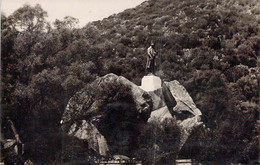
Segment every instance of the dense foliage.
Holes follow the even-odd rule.
[[[52,25],[46,21],[47,14],[39,5],[33,6],[25,5],[9,16],[1,15],[1,22],[2,98],[2,118],[9,117],[14,122],[21,137],[21,141],[30,144],[27,152],[35,154],[28,157],[32,159],[38,159],[41,154],[46,162],[54,162],[53,152],[59,155],[59,149],[49,153],[51,148],[36,149],[40,145],[34,145],[38,139],[45,144],[54,137],[45,135],[59,132],[59,122],[68,100],[73,94],[96,78],[111,72],[125,77],[138,84],[145,72],[146,50],[152,40],[156,42],[157,58],[157,75],[166,80],[176,79],[184,85],[203,114],[203,120],[208,130],[197,131],[195,136],[190,139],[180,156],[198,159],[202,161],[249,162],[258,159],[258,141],[259,126],[257,122],[259,114],[259,66],[260,62],[259,53],[260,38],[259,34],[260,12],[260,3],[256,0],[182,0],[149,0],[132,9],[128,9],[123,12],[100,21],[93,22],[80,29],[74,28],[77,23],[77,19],[69,16],[61,20],[56,20]],[[4,135],[7,139],[11,134],[6,131]]]

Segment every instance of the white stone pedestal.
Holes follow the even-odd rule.
[[[161,81],[160,77],[159,77],[152,75],[147,75],[149,76],[145,76],[142,78],[142,82],[140,88],[141,88],[146,91],[148,92],[149,91],[153,91],[158,89],[161,88]]]

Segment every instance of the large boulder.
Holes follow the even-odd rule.
[[[123,153],[135,149],[136,137],[140,132],[139,127],[146,122],[149,117],[152,110],[151,98],[149,94],[125,78],[114,74],[109,74],[100,78],[99,78],[85,88],[78,92],[69,100],[61,121],[62,125],[62,129],[70,135],[78,137],[80,139],[85,140],[89,143],[89,147],[103,155],[107,155],[109,153],[125,154]]]
[[[153,111],[150,116],[149,121],[153,120],[154,119],[161,121],[162,121],[166,118],[171,118],[176,117],[177,120],[181,121],[185,121],[185,119],[191,118],[196,116],[196,118],[198,118],[202,115],[201,111],[197,108],[191,97],[186,90],[178,81],[174,80],[175,81],[168,82],[164,82],[161,89],[155,90],[157,91],[149,92],[151,96],[152,102],[154,106]],[[159,103],[159,107],[155,105]]]
[[[163,92],[154,91],[152,95],[156,93],[158,93],[162,95],[157,97],[163,98],[165,105],[157,109],[152,112],[150,117],[147,122],[157,122],[162,123],[164,120],[169,119],[175,119],[180,130],[180,138],[178,148],[179,152],[183,146],[194,129],[203,124],[203,122],[201,122],[201,117],[202,113],[201,112],[196,106],[191,97],[188,93],[187,91],[178,81],[174,80],[175,81],[168,82],[164,82],[161,89],[159,89]],[[152,102],[156,101],[156,100],[152,100]],[[152,99],[156,98],[152,97]]]
[[[61,121],[63,131],[70,135],[78,138],[87,141],[90,148],[102,155],[113,155],[117,154],[131,156],[133,150],[138,150],[137,139],[144,129],[145,125],[154,122],[162,123],[165,119],[174,119],[176,122],[180,130],[178,149],[179,151],[193,130],[198,126],[202,124],[200,120],[201,113],[186,90],[178,81],[164,82],[161,88],[154,91],[147,92],[125,78],[114,74],[109,74],[100,78],[99,78],[89,85],[77,93],[69,100]],[[156,148],[160,148],[159,144],[155,144]]]
[[[92,123],[85,120],[79,120],[71,125],[71,126],[68,133],[70,135],[72,135],[82,140],[86,140],[88,143],[88,145],[89,149],[93,149],[94,150],[101,155],[105,156],[109,151],[106,139],[104,137]]]

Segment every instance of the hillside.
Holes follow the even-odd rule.
[[[224,1],[223,2],[207,1],[194,1],[190,2],[184,1],[180,3],[179,1],[147,1],[136,8],[127,10],[117,15],[115,15],[101,21],[95,22],[92,25],[96,28],[97,32],[100,36],[95,37],[102,39],[104,45],[111,48],[110,53],[105,52],[113,57],[124,58],[117,60],[119,64],[111,68],[114,72],[131,74],[121,65],[126,66],[133,61],[144,63],[144,59],[146,54],[145,50],[152,40],[156,42],[160,57],[160,68],[167,78],[182,78],[175,73],[185,68],[181,66],[188,64],[197,69],[201,70],[201,66],[211,69],[226,70],[226,67],[232,67],[239,64],[245,65],[254,68],[257,64],[256,54],[258,49],[258,31],[256,18],[254,16],[258,14],[258,20],[259,16],[256,3],[251,1],[247,4]],[[208,62],[203,61],[204,65],[200,64],[198,54],[204,54],[209,53],[208,61],[214,61],[223,60],[223,64],[218,66],[214,66]],[[141,68],[137,68],[135,72],[142,72]],[[175,74],[167,72],[169,67]],[[111,66],[107,63],[105,70]]]
[[[66,162],[62,159],[61,152],[63,135],[60,131],[59,124],[62,114],[68,101],[75,93],[94,80],[109,73],[114,73],[125,77],[138,85],[145,73],[146,49],[152,40],[156,43],[157,57],[157,70],[156,74],[166,81],[178,80],[188,91],[203,115],[202,119],[208,129],[197,132],[184,147],[180,157],[196,158],[197,160],[214,162],[223,161],[248,163],[258,159],[259,126],[257,122],[259,115],[259,66],[260,62],[259,53],[260,37],[259,33],[260,13],[260,3],[256,0],[191,0],[150,0],[144,2],[135,8],[129,9],[99,21],[93,22],[80,29],[73,28],[77,22],[77,18],[67,17],[62,20],[57,20],[52,28],[45,20],[47,13],[38,5],[33,7],[26,5],[17,10],[9,17],[2,15],[1,20],[2,90],[2,113],[3,127],[9,124],[6,121],[7,116],[13,121],[23,142],[29,144],[26,157],[38,162],[45,161],[52,162],[57,161]],[[73,141],[68,147],[68,152],[77,157],[76,149],[83,151],[87,149],[78,147],[82,143],[68,137],[64,140]],[[2,129],[6,139],[12,137],[10,131]],[[41,149],[37,148],[41,143]],[[88,155],[89,151],[83,152]]]

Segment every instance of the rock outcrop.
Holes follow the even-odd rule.
[[[201,112],[196,106],[186,90],[178,81],[164,82],[161,88],[154,91],[147,92],[125,78],[114,74],[109,74],[100,78],[95,81],[74,95],[69,101],[62,118],[62,129],[70,135],[71,135],[88,142],[90,148],[103,155],[113,155],[117,154],[131,156],[131,151],[139,149],[136,143],[137,138],[142,131],[143,125],[155,121],[160,123],[169,118],[176,120],[181,131],[178,149],[180,150],[193,130],[198,126],[202,124],[200,121]]]
[[[89,85],[74,95],[69,101],[62,117],[62,123],[66,123],[71,122],[79,118],[85,117],[89,117],[93,118],[92,114],[99,113],[101,109],[99,108],[103,105],[105,97],[112,97],[120,95],[126,95],[132,100],[122,100],[129,102],[134,105],[139,114],[143,114],[147,117],[149,117],[152,107],[150,106],[151,102],[151,98],[150,98],[149,94],[141,89],[136,85],[122,76],[118,76],[114,74],[109,74],[105,76],[100,78],[99,78]],[[123,101],[121,100],[114,100],[114,102]]]
[[[135,147],[135,140],[137,135],[139,134],[138,125],[146,122],[149,117],[152,110],[151,98],[148,93],[144,91],[136,85],[123,77],[110,74],[100,78],[74,95],[69,101],[62,118],[62,129],[70,135],[78,137],[80,139],[88,141],[89,147],[98,152],[102,155],[106,155],[108,153],[115,153],[122,154],[123,150],[127,151]]]

